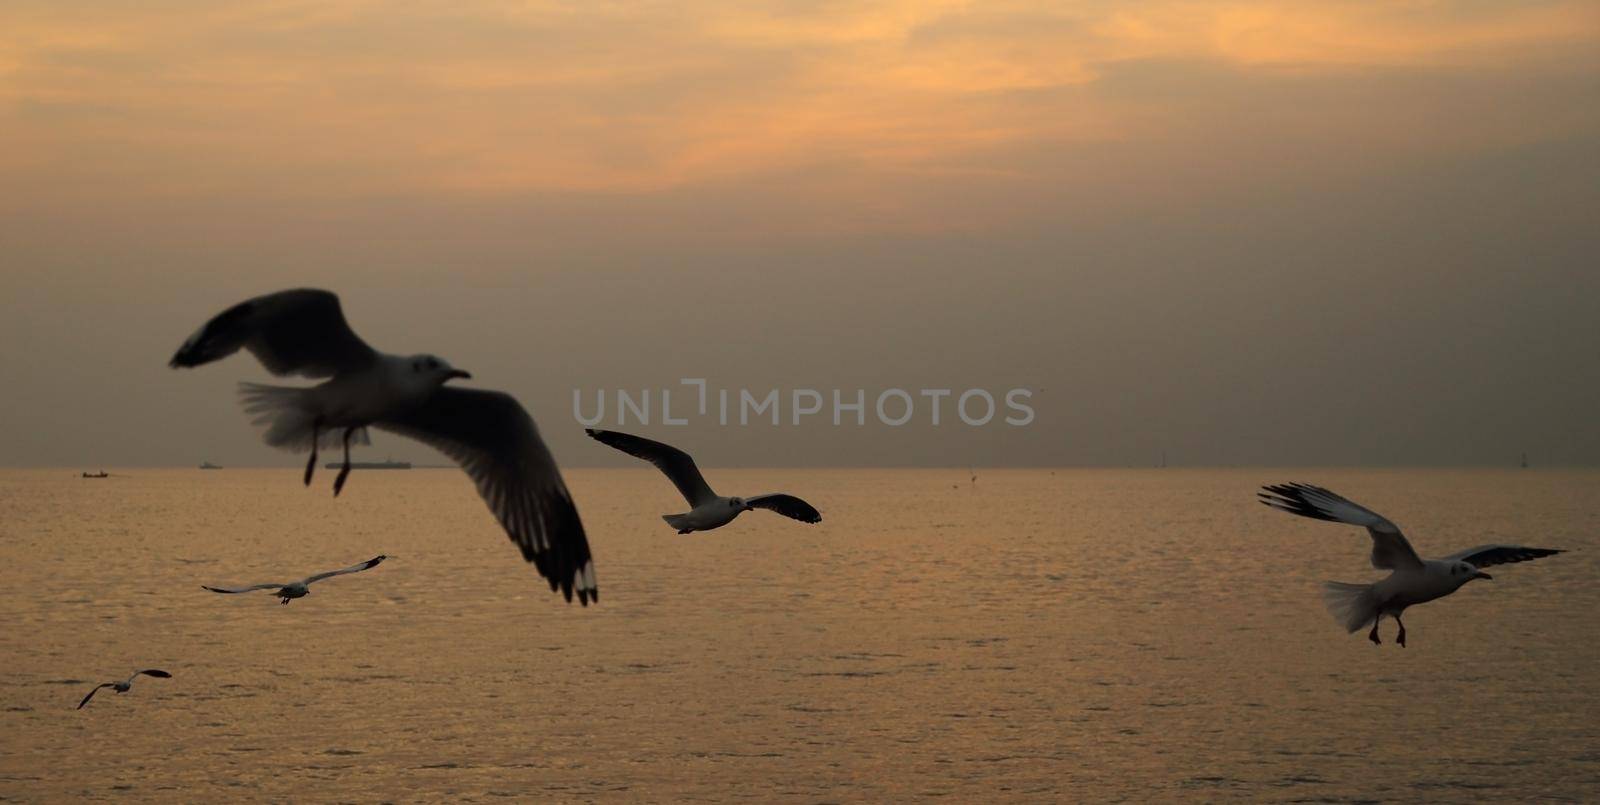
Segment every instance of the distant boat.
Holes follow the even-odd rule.
[[[110,477],[108,473],[102,470],[97,473],[82,472],[82,478],[105,478]]]
[[[350,466],[354,469],[374,469],[407,470],[412,469],[412,463],[404,461],[395,461],[390,458],[380,462],[352,462]],[[327,469],[341,469],[343,466],[342,462],[330,462],[325,465]]]
[[[1529,466],[1526,453],[1521,454],[1520,467],[1526,470]]]
[[[199,469],[204,470],[219,470],[223,468],[219,465],[216,465],[208,461],[203,461],[201,465],[199,465]]]

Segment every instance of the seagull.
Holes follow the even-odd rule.
[[[183,343],[169,363],[174,368],[198,367],[247,348],[274,376],[296,375],[324,381],[312,387],[286,387],[244,383],[240,387],[244,409],[266,428],[264,441],[279,448],[310,451],[303,482],[311,483],[319,445],[342,439],[345,461],[333,485],[338,496],[351,469],[349,449],[352,439],[367,443],[366,428],[375,427],[421,441],[448,455],[464,469],[508,536],[555,590],[571,601],[575,590],[583,605],[599,599],[592,558],[581,520],[553,458],[527,411],[508,393],[446,386],[449,380],[472,377],[432,354],[401,356],[376,351],[355,334],[345,320],[337,295],[325,290],[295,288],[242,301],[211,319]]]
[[[380,555],[369,560],[342,569],[315,574],[296,581],[284,583],[265,583],[241,587],[226,588],[201,585],[205,589],[216,593],[236,594],[265,589],[276,589],[274,596],[281,599],[280,603],[286,605],[293,599],[301,598],[309,595],[309,585],[314,582],[331,577],[363,571],[376,566],[389,557]]]
[[[693,508],[688,513],[663,515],[663,519],[680,534],[714,529],[727,524],[743,512],[758,508],[767,509],[806,523],[819,523],[822,515],[813,507],[798,497],[782,493],[768,494],[747,498],[718,496],[707,484],[691,456],[681,450],[659,442],[620,432],[586,429],[587,434],[598,441],[653,464],[669,478]]]
[[[1325,583],[1324,598],[1331,613],[1352,634],[1371,621],[1370,641],[1379,645],[1378,624],[1385,615],[1393,617],[1399,626],[1397,641],[1402,648],[1406,646],[1406,630],[1400,616],[1407,607],[1447,596],[1474,579],[1493,579],[1480,568],[1535,559],[1565,552],[1561,550],[1498,544],[1483,545],[1436,559],[1421,559],[1396,525],[1380,515],[1326,489],[1305,483],[1266,485],[1258,495],[1260,502],[1273,508],[1309,518],[1367,527],[1373,541],[1371,562],[1374,568],[1392,570],[1389,576],[1373,584]]]
[[[135,672],[122,682],[109,682],[98,685],[87,694],[76,708],[81,710],[94,696],[98,690],[109,687],[119,694],[127,692],[130,688],[135,678],[142,674],[158,678],[168,678],[172,676],[169,672],[157,669],[146,669]]]

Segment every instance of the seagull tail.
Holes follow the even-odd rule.
[[[246,413],[251,416],[253,424],[265,427],[264,441],[271,446],[294,451],[305,451],[311,449],[316,415],[314,389],[276,386],[252,383],[240,383],[239,388],[240,400]],[[331,446],[339,443],[343,435],[341,429],[329,428],[316,435],[320,446]],[[366,431],[363,427],[352,441],[356,444],[371,444]]]
[[[1323,597],[1328,610],[1342,626],[1352,633],[1372,623],[1379,611],[1377,598],[1373,591],[1374,584],[1355,584],[1329,581],[1324,584]]]
[[[690,522],[688,513],[680,514],[663,515],[662,519],[672,527],[681,533],[685,533],[690,527]]]

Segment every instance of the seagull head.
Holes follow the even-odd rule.
[[[743,511],[748,511],[753,510],[753,506],[747,503],[744,499],[737,497],[733,497],[729,499],[729,504],[730,508],[734,508]]]
[[[1469,562],[1459,561],[1451,568],[1452,575],[1462,578],[1461,584],[1464,584],[1469,581],[1479,579],[1492,580],[1493,576],[1480,570]]]
[[[418,354],[409,360],[411,371],[440,385],[454,378],[471,379],[471,373],[453,367],[445,360],[436,356],[427,354]]]

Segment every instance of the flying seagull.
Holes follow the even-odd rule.
[[[291,600],[304,597],[309,594],[309,585],[314,582],[331,577],[363,571],[376,566],[388,557],[383,554],[369,560],[342,569],[315,574],[296,581],[284,583],[265,583],[241,587],[223,588],[202,585],[203,589],[218,593],[229,594],[236,594],[265,589],[276,589],[274,596],[281,599],[281,604],[287,605]]]
[[[135,672],[122,682],[109,682],[98,685],[87,694],[76,708],[81,710],[94,696],[97,691],[104,688],[113,688],[117,694],[128,692],[135,678],[142,674],[158,678],[168,678],[172,676],[169,672],[157,669],[146,669]]]
[[[1399,626],[1396,642],[1404,648],[1407,634],[1400,615],[1408,607],[1447,596],[1474,579],[1492,579],[1480,568],[1531,560],[1564,552],[1560,550],[1496,544],[1478,546],[1437,559],[1421,559],[1396,525],[1380,515],[1326,489],[1308,484],[1293,483],[1266,486],[1257,494],[1261,502],[1273,508],[1310,518],[1367,527],[1373,541],[1371,562],[1374,568],[1392,570],[1391,575],[1373,584],[1325,583],[1324,600],[1335,618],[1352,634],[1369,622],[1373,625],[1367,637],[1375,644],[1379,644],[1378,625],[1384,615],[1392,616]]]
[[[409,437],[441,450],[462,466],[506,533],[544,578],[570,602],[576,589],[581,604],[599,600],[592,558],[582,523],[554,460],[527,411],[508,393],[446,386],[447,381],[471,376],[433,355],[394,356],[374,350],[349,328],[336,295],[325,290],[297,289],[260,296],[235,305],[207,322],[182,345],[169,363],[173,368],[201,366],[247,348],[273,375],[326,379],[318,385],[297,388],[241,383],[244,409],[266,428],[265,441],[276,448],[311,451],[303,479],[308,486],[316,466],[318,446],[342,438],[345,462],[333,485],[338,495],[351,469],[349,447],[353,437],[364,443],[369,425]]]
[[[612,431],[586,429],[587,434],[598,441],[653,464],[669,478],[693,508],[688,513],[663,515],[663,519],[681,534],[714,529],[727,524],[744,511],[763,508],[803,522],[816,523],[821,521],[821,515],[815,508],[798,497],[780,493],[744,498],[719,496],[709,487],[693,460],[687,453],[668,445],[629,434]]]

